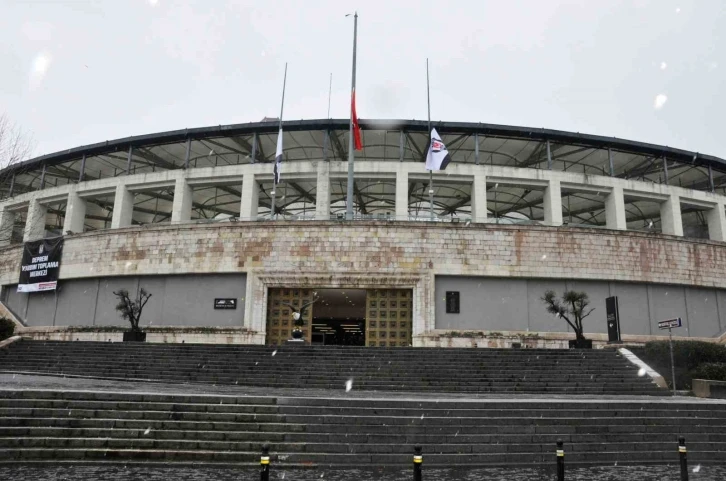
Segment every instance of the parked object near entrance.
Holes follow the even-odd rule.
[[[546,305],[547,311],[566,321],[572,328],[575,331],[576,339],[569,341],[569,348],[588,349],[592,349],[592,341],[585,338],[583,332],[583,319],[591,314],[595,308],[588,309],[589,299],[587,293],[574,291],[565,291],[560,301],[554,291],[548,290],[541,299]]]
[[[115,309],[120,313],[122,318],[128,320],[132,326],[130,331],[124,332],[123,337],[123,342],[144,342],[146,338],[146,334],[140,329],[139,324],[140,318],[144,307],[152,295],[142,288],[137,292],[136,300],[132,301],[127,290],[123,289],[112,293],[120,300]]]

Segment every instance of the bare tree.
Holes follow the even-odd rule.
[[[594,311],[594,307],[588,310],[589,300],[587,293],[574,291],[565,291],[561,299],[558,299],[554,291],[548,290],[541,299],[545,304],[548,312],[564,319],[574,330],[578,341],[585,340],[582,320]]]
[[[13,164],[21,162],[27,159],[32,155],[34,148],[34,142],[31,136],[25,132],[10,120],[6,114],[2,113],[0,116],[0,185],[5,192],[0,193],[0,199],[9,195],[8,186],[11,182],[9,178],[13,174],[2,171]],[[20,226],[15,224],[21,221],[16,218],[16,214],[12,212],[4,212],[0,211],[0,245],[13,242],[13,232],[15,228]]]
[[[31,136],[25,132],[12,122],[6,114],[0,114],[0,169],[4,169],[12,164],[28,159],[31,156],[34,149],[34,142]]]
[[[140,318],[144,307],[148,301],[152,294],[148,293],[142,287],[138,292],[135,300],[130,300],[129,293],[125,288],[113,293],[118,298],[119,302],[116,307],[122,318],[127,320],[130,322],[132,331],[140,331],[139,324]]]

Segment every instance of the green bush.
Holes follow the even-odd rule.
[[[706,363],[726,363],[726,346],[718,344],[700,341],[674,341],[673,345],[674,361],[676,366],[690,370],[694,369],[700,365]],[[653,359],[670,364],[670,350],[668,341],[652,341],[645,344],[645,353],[648,358]]]
[[[674,341],[673,345],[676,385],[678,389],[691,389],[693,379],[706,374],[705,372],[698,371],[699,367],[708,364],[726,364],[726,346],[702,341]],[[671,372],[670,349],[668,341],[653,341],[646,343],[644,348],[638,348],[631,350],[665,378],[669,385],[672,386]]]
[[[726,381],[726,363],[705,363],[690,372],[692,379],[701,379],[721,381]]]
[[[0,317],[0,341],[8,338],[13,336],[15,328],[14,322],[4,317]]]

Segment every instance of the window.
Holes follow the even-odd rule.
[[[446,313],[456,314],[460,314],[460,293],[457,291],[446,291]]]

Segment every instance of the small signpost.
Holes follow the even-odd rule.
[[[619,313],[618,296],[613,296],[606,298],[606,307],[609,343],[619,343],[621,342]]]
[[[673,345],[672,336],[672,329],[682,327],[682,320],[679,316],[679,318],[670,319],[657,322],[660,330],[668,329],[669,333],[670,359],[671,357],[671,369],[673,388],[673,395],[676,396],[676,385],[674,363]]]

